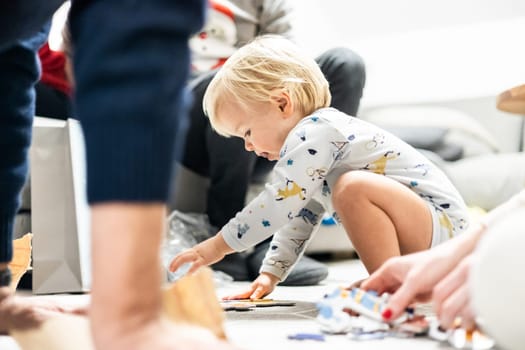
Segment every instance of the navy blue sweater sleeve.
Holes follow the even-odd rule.
[[[85,135],[87,155],[88,199],[90,203],[112,201],[164,202],[168,199],[170,173],[178,142],[176,138],[177,130],[184,123],[186,112],[185,86],[189,68],[188,37],[203,25],[205,1],[188,0],[182,1],[162,0],[140,1],[80,1],[74,1],[70,20],[73,41],[75,48],[74,70],[76,79],[76,113],[81,122]]]

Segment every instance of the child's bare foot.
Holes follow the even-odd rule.
[[[26,329],[38,327],[43,322],[49,318],[61,313],[77,313],[77,310],[69,310],[52,301],[41,299],[34,299],[14,296],[12,290],[7,287],[0,287],[0,335],[7,335],[11,329]]]

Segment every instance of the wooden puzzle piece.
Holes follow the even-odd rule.
[[[10,287],[11,289],[15,290],[20,280],[30,267],[31,262],[32,244],[31,245],[32,237],[32,233],[27,233],[22,237],[18,239],[13,240],[13,258],[9,265],[12,275],[12,281]]]
[[[224,316],[223,311],[217,299],[213,279],[212,270],[207,267],[203,267],[192,274],[184,276],[171,285],[164,293],[163,299],[165,312],[169,319],[177,323],[187,323],[204,327],[210,330],[220,339],[226,339],[226,335],[223,327],[224,321]]]
[[[512,88],[501,93],[497,98],[497,109],[507,112],[525,115],[525,84],[523,84]]]
[[[233,300],[229,301],[221,301],[220,304],[223,310],[226,311],[248,311],[255,308],[257,306],[252,304],[244,302],[240,302],[236,300]]]
[[[250,310],[254,308],[264,307],[281,306],[295,306],[297,302],[284,300],[262,299],[236,299],[232,300],[224,300],[219,302],[224,311],[230,311],[232,310],[237,311],[245,311]]]

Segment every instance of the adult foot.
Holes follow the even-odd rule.
[[[61,313],[82,313],[75,309],[62,306],[53,301],[41,299],[15,296],[10,288],[6,287],[0,287],[0,335],[7,335],[9,331],[14,329],[21,330],[38,327],[46,320]]]

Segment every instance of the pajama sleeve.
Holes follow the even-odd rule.
[[[251,247],[280,230],[287,225],[299,222],[307,213],[311,201],[314,195],[329,196],[329,191],[326,190],[326,175],[342,154],[346,139],[336,130],[326,123],[312,117],[300,123],[289,134],[281,151],[281,156],[274,169],[273,174],[274,182],[266,185],[264,190],[230,221],[225,225],[221,231],[226,243],[234,250],[241,251]],[[307,237],[311,234],[312,228],[301,225],[296,225],[297,230],[308,229]],[[280,233],[281,236],[290,231],[288,229]],[[318,208],[313,208],[315,213],[321,210]],[[291,240],[286,243],[295,246]],[[318,201],[325,201],[322,197]],[[280,243],[282,249],[284,241]]]
[[[312,200],[286,225],[274,235],[262,265],[260,271],[270,273],[278,277],[281,281],[285,279],[291,271],[296,263],[303,254],[309,242],[318,228],[320,224],[324,210],[320,203]]]

